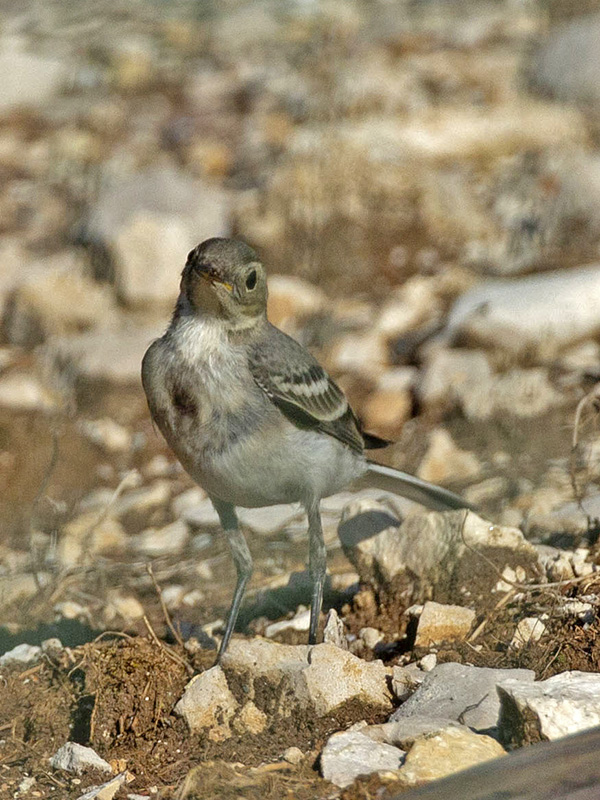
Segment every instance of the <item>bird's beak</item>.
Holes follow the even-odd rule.
[[[202,278],[213,285],[218,284],[224,287],[230,294],[233,290],[233,285],[225,281],[213,272],[211,271],[203,271],[199,273]]]

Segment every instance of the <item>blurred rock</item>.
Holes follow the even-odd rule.
[[[266,714],[262,711],[250,700],[243,707],[234,721],[235,728],[242,734],[247,733],[254,735],[261,733],[267,725],[268,719]]]
[[[113,324],[116,320],[116,308],[109,288],[96,283],[85,276],[80,256],[73,252],[68,251],[32,263],[14,289],[5,308],[3,325],[7,338],[11,343],[23,346],[33,346],[45,340],[50,336],[80,333],[102,324]]]
[[[58,406],[59,397],[53,394],[43,386],[41,382],[33,375],[15,371],[0,376],[0,407],[14,411],[50,411]]]
[[[431,672],[425,674],[420,686],[409,699],[398,708],[390,718],[390,723],[414,717],[423,718],[430,717],[436,719],[443,718],[456,720],[478,732],[493,734],[498,726],[500,711],[500,702],[495,687],[510,679],[518,681],[526,687],[532,684],[536,674],[531,670],[481,668],[449,662],[437,665]]]
[[[365,430],[387,439],[399,438],[404,424],[412,415],[413,401],[409,392],[381,389],[370,394],[360,408],[360,416]]]
[[[99,328],[80,335],[50,341],[45,349],[46,359],[55,372],[74,382],[80,391],[94,393],[99,385],[112,387],[139,386],[141,361],[146,350],[153,340],[164,333],[165,322],[152,325],[140,325],[124,318],[118,326]]]
[[[439,733],[418,739],[411,748],[398,774],[398,781],[405,786],[418,786],[506,754],[504,748],[494,739],[488,736],[477,734],[467,729],[459,728],[447,728]]]
[[[130,451],[132,446],[132,433],[109,417],[93,420],[82,420],[79,427],[88,440],[99,446],[107,453],[125,453]]]
[[[190,250],[205,238],[227,234],[228,229],[226,196],[220,188],[200,182],[175,169],[164,166],[157,166],[138,173],[113,179],[103,187],[90,217],[88,235],[92,241],[104,246],[113,257],[117,289],[122,299],[130,306],[164,306],[171,307],[179,292],[179,276]]]
[[[118,615],[128,624],[140,619],[144,616],[145,612],[143,607],[139,600],[131,595],[124,595],[117,589],[108,591],[107,603],[104,611],[105,623],[108,624]]]
[[[398,769],[402,763],[405,753],[398,748],[388,744],[376,742],[366,736],[359,730],[351,730],[334,734],[328,740],[321,754],[320,761],[322,774],[324,778],[339,787],[344,788],[348,786],[359,776],[366,776],[381,770],[385,771]]]
[[[600,111],[600,56],[597,45],[600,34],[600,14],[584,14],[552,28],[532,56],[528,71],[531,84],[546,94],[568,103],[580,103],[585,110],[597,115]]]
[[[160,529],[150,528],[130,538],[130,545],[132,550],[149,556],[160,556],[177,554],[181,552],[189,541],[190,535],[189,528],[185,522],[178,520]]]
[[[429,443],[428,448],[417,470],[418,477],[436,484],[441,484],[451,481],[466,481],[473,480],[479,476],[482,470],[481,464],[475,453],[460,449],[455,443],[449,433],[444,428],[435,428],[429,435]]]
[[[360,628],[358,635],[360,639],[368,649],[373,650],[375,649],[377,645],[383,641],[385,637],[382,631],[372,627]]]
[[[335,342],[329,355],[328,362],[331,370],[337,374],[344,373],[355,374],[364,378],[376,379],[380,377],[389,363],[389,357],[382,337],[376,333],[370,332],[361,334],[348,334],[339,338]]]
[[[440,323],[443,313],[443,308],[436,291],[437,279],[423,276],[414,276],[404,283],[400,289],[396,290],[379,311],[376,323],[376,328],[387,341],[391,341],[415,330],[425,325],[430,326]]]
[[[600,689],[600,675],[595,673],[572,671],[558,674],[546,680],[530,683],[517,679],[501,682],[497,688],[501,704],[500,729],[503,740],[519,746],[545,740],[553,740],[600,724],[600,705],[598,701]]]
[[[418,396],[425,408],[435,410],[440,413],[450,411],[457,407],[465,409],[469,408],[473,395],[479,394],[481,386],[490,386],[492,379],[492,371],[485,353],[478,350],[456,349],[438,349],[426,358],[424,371],[417,385]]]
[[[111,773],[112,769],[109,763],[99,756],[92,748],[83,746],[74,742],[68,742],[60,747],[57,751],[50,759],[50,764],[54,769],[63,770],[79,774],[87,769],[96,769],[104,772]]]
[[[51,59],[27,50],[26,41],[20,37],[4,35],[0,52],[0,108],[3,112],[18,107],[41,106],[49,104],[66,82],[69,69],[68,64],[62,59]]]
[[[310,283],[295,276],[273,275],[268,279],[268,315],[270,322],[290,335],[297,333],[297,326],[307,319],[324,311],[327,306],[327,299],[322,290]]]
[[[415,646],[426,647],[444,642],[461,641],[466,638],[475,620],[476,614],[474,610],[458,606],[445,605],[429,601],[425,605],[419,619],[415,641]]]
[[[526,569],[540,570],[536,548],[526,541],[518,529],[492,525],[471,512],[458,511],[429,513],[410,516],[398,527],[383,518],[379,526],[374,527],[373,513],[357,507],[348,511],[353,517],[344,516],[338,532],[344,551],[359,573],[362,581],[370,582],[377,587],[387,586],[401,579],[408,605],[429,598],[443,600],[462,568],[470,572],[474,567],[461,566],[463,559],[473,559],[472,549],[488,554],[501,569],[506,562],[520,561]],[[498,577],[490,574],[490,591]]]
[[[58,541],[57,554],[59,562],[63,568],[69,568],[83,562],[85,558],[90,559],[99,554],[117,554],[125,549],[128,540],[124,530],[120,523],[112,517],[101,518],[99,513],[92,511],[80,515],[66,524],[60,533]]]
[[[448,319],[447,332],[450,338],[498,352],[543,363],[557,357],[563,350],[587,339],[597,336],[600,331],[600,269],[597,265],[527,277],[511,281],[490,281],[467,292],[457,301]]]
[[[230,722],[239,705],[229,689],[225,675],[220,666],[215,666],[196,676],[188,683],[182,697],[175,706],[174,710],[177,715],[183,717],[192,732],[200,732],[209,729],[208,737],[215,741],[220,741],[231,737]]]

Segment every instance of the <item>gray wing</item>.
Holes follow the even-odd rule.
[[[249,354],[249,367],[256,383],[288,419],[299,427],[314,430],[334,437],[359,453],[363,452],[364,442],[358,423],[343,392],[328,375],[315,358],[294,340],[268,323],[266,334],[251,347]]]

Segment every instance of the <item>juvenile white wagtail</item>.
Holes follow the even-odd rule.
[[[309,352],[267,321],[267,283],[265,270],[254,251],[241,241],[212,237],[190,252],[182,274],[179,297],[167,332],[149,347],[142,362],[142,380],[152,418],[190,476],[208,492],[229,542],[237,573],[237,582],[218,657],[222,658],[234,629],[243,594],[252,571],[252,558],[236,517],[235,506],[260,507],[283,503],[301,503],[308,514],[309,560],[312,591],[309,643],[316,643],[326,569],[326,555],[319,508],[320,499],[344,489],[350,482],[368,472],[373,484],[437,509],[468,507],[459,496],[391,468],[367,462],[363,450],[388,444],[363,432],[345,396]]]

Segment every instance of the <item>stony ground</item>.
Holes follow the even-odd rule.
[[[598,429],[600,342],[600,180],[597,3],[511,2],[260,2],[137,4],[106,2],[0,5],[0,797],[74,797],[107,782],[93,797],[385,798],[514,749],[599,724],[600,440]],[[138,380],[142,353],[167,322],[187,251],[206,236],[240,234],[260,252],[270,273],[270,318],[312,350],[341,383],[366,428],[393,441],[380,460],[465,494],[479,515],[426,515],[412,503],[379,492],[345,493],[322,503],[329,568],[322,625],[326,644],[307,655],[306,522],[295,507],[241,512],[256,565],[230,662],[211,670],[235,577],[209,501],[185,475],[152,427]],[[97,760],[78,768],[49,760],[69,741],[93,749]],[[559,722],[540,703],[540,693],[562,708]],[[451,749],[453,764],[444,766],[436,747]],[[527,670],[510,686],[506,670]],[[332,687],[322,676],[346,675]],[[194,692],[215,703],[199,707]],[[463,706],[445,704],[458,693]]]

